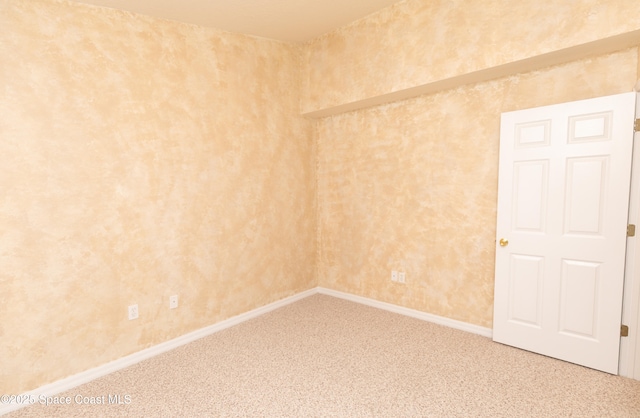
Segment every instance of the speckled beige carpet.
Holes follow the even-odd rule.
[[[324,295],[315,295],[290,305],[58,395],[71,397],[71,406],[33,406],[11,413],[8,417],[239,417],[568,417],[640,417],[640,382],[603,373],[494,343],[486,338]],[[120,394],[123,405],[76,405],[75,397],[106,397]]]

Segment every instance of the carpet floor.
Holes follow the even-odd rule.
[[[487,338],[325,295],[315,295],[274,311],[57,395],[71,398],[71,405],[57,406],[34,405],[8,414],[9,418],[28,417],[619,417],[640,417],[640,381],[615,376],[492,342]],[[107,404],[77,404],[93,397]]]

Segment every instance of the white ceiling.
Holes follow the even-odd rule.
[[[402,0],[73,0],[78,2],[124,10],[160,18],[185,22],[208,27],[212,27],[228,31],[291,42],[304,42],[384,8]]]

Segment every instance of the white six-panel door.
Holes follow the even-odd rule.
[[[502,114],[501,127],[493,337],[496,341],[617,375],[618,364],[632,149],[636,94],[628,93],[507,113]]]

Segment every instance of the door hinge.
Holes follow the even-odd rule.
[[[634,132],[640,132],[640,119],[635,119],[634,126]]]
[[[629,333],[629,329],[627,325],[621,325],[621,337],[628,337]]]
[[[630,237],[634,237],[635,235],[636,226],[633,224],[628,224],[627,229],[627,236]]]

